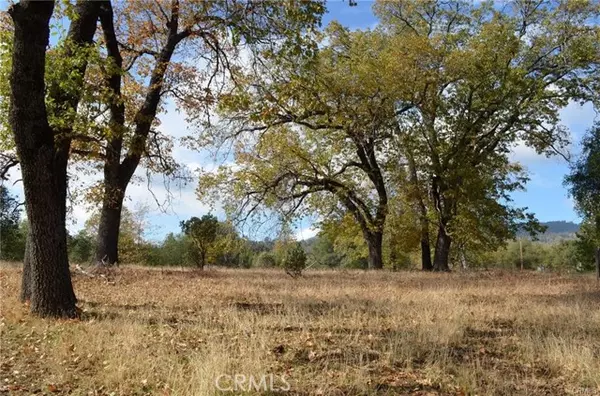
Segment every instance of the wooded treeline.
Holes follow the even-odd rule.
[[[356,261],[365,258],[368,268],[395,267],[417,253],[422,270],[448,271],[453,266],[464,266],[500,249],[519,232],[543,231],[533,214],[511,204],[510,193],[524,188],[528,172],[508,155],[517,144],[529,146],[542,154],[567,156],[569,131],[560,121],[560,111],[572,102],[599,104],[600,4],[593,0],[515,1],[500,5],[490,2],[426,0],[378,1],[373,5],[380,24],[373,30],[351,30],[335,22],[320,30],[326,4],[319,0],[270,2],[245,0],[100,2],[38,2],[25,0],[13,5],[0,21],[0,146],[2,150],[0,175],[4,179],[12,166],[20,165],[28,223],[23,274],[23,300],[30,300],[32,312],[44,316],[75,316],[75,298],[69,275],[69,237],[66,230],[67,198],[84,199],[99,211],[92,237],[93,262],[107,266],[121,261],[119,254],[127,251],[125,198],[129,184],[158,173],[171,180],[189,181],[189,171],[172,156],[175,143],[227,153],[225,165],[201,173],[197,190],[200,201],[223,204],[228,220],[223,223],[208,215],[182,222],[183,239],[191,250],[190,260],[201,266],[210,262],[209,251],[224,234],[241,245],[252,243],[239,235],[240,224],[260,223],[267,214],[282,220],[284,230],[297,219],[312,216],[322,231],[319,239]],[[590,126],[583,153],[567,182],[585,220],[582,241],[599,246],[597,126]],[[193,131],[181,142],[159,127],[159,116],[169,101],[185,112]],[[98,183],[82,191],[75,182],[78,175],[102,175]],[[133,236],[131,244],[138,247],[146,243]]]
[[[211,215],[190,219],[182,223],[181,232],[168,234],[162,241],[150,241],[143,233],[149,228],[147,208],[143,207],[131,210],[124,206],[119,243],[120,256],[124,263],[149,266],[164,266],[202,268],[207,265],[234,268],[284,268],[284,261],[288,251],[296,247],[296,242],[291,229],[282,229],[278,237],[257,241],[239,234],[231,223],[223,222]],[[533,241],[524,237],[510,242],[495,251],[481,252],[477,255],[469,254],[463,262],[461,257],[452,257],[451,263],[455,269],[487,269],[500,268],[534,270],[570,272],[583,272],[594,270],[594,243],[585,235],[589,232],[585,225],[580,229],[572,223],[553,222],[549,231],[541,236],[540,241]],[[301,241],[300,245],[307,256],[303,268],[324,269],[368,269],[368,249],[360,234],[340,234],[337,227],[335,234],[331,234],[332,229],[324,230],[314,237]],[[24,259],[26,239],[28,229],[27,222],[22,216],[18,201],[7,192],[6,188],[0,187],[0,210],[3,219],[0,223],[0,260],[18,262]],[[84,266],[94,264],[95,238],[99,222],[99,213],[94,213],[78,233],[67,235],[67,246],[70,263]],[[421,265],[419,248],[404,251],[397,249],[393,240],[386,239],[382,249],[385,262],[390,270],[418,270]],[[572,232],[562,234],[565,229]]]

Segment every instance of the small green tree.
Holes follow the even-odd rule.
[[[190,254],[193,261],[199,268],[203,269],[212,250],[216,241],[219,224],[218,219],[211,214],[206,214],[201,218],[193,217],[186,221],[180,222],[183,233],[190,238],[191,244]]]
[[[295,278],[301,275],[303,270],[305,269],[306,261],[306,255],[300,243],[298,242],[287,250],[285,257],[282,263],[283,268],[285,269],[286,273]]]

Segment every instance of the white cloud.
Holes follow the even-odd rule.
[[[583,105],[575,102],[571,102],[564,109],[560,111],[560,122],[568,128],[570,135],[571,145],[568,149],[573,152],[578,150],[578,144],[581,138],[587,129],[591,127],[595,120],[598,116],[591,103],[587,103]],[[548,158],[544,155],[540,155],[532,148],[528,146],[521,140],[516,143],[511,152],[511,160],[519,162],[525,166],[544,162],[565,163],[561,157],[556,156]]]
[[[562,123],[570,129],[572,141],[578,141],[583,135],[585,131],[591,127],[596,119],[598,119],[598,115],[592,104],[588,103],[581,105],[575,102],[570,102],[569,105],[560,111],[560,118]]]
[[[320,229],[318,228],[314,228],[311,224],[311,226],[303,228],[298,229],[295,234],[295,239],[299,241],[304,240],[306,240],[316,236],[320,231]]]
[[[510,158],[513,161],[518,162],[524,165],[530,164],[536,162],[548,161],[550,159],[543,155],[538,154],[534,149],[530,147],[523,141],[518,141],[511,151]]]

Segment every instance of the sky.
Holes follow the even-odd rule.
[[[519,207],[526,207],[536,215],[540,221],[553,221],[558,220],[579,221],[562,180],[569,169],[567,162],[561,157],[547,158],[522,145],[517,145],[511,154],[512,159],[524,165],[529,172],[530,180],[525,191],[512,194],[514,204]],[[164,202],[168,196],[160,177],[155,177],[152,181],[152,195],[145,184],[128,186],[126,205],[132,209],[144,205],[148,207],[146,236],[149,240],[160,241],[170,232],[179,232],[179,222],[193,216],[199,217],[211,211],[222,218],[224,213],[217,207],[212,208],[197,201],[195,192],[197,185],[196,180],[184,186],[171,186],[172,199],[168,205],[162,205],[162,210],[155,201]],[[333,20],[353,29],[363,29],[376,27],[377,21],[371,10],[372,2],[365,0],[359,0],[358,5],[350,8],[347,1],[328,1],[328,11],[323,20],[323,27]],[[578,143],[585,132],[598,116],[591,105],[581,105],[572,103],[561,112],[562,122],[570,129],[574,144],[570,151],[576,155],[578,151]],[[187,126],[184,114],[180,113],[173,105],[168,103],[166,107],[167,112],[159,116],[162,130],[179,139],[194,130]],[[188,166],[191,170],[214,167],[215,163],[208,152],[196,152],[177,144],[174,149],[174,156],[179,162]],[[84,205],[75,205],[68,223],[69,231],[74,233],[83,228],[85,221],[90,215],[91,209]],[[311,219],[303,219],[294,224],[297,239],[305,239],[314,236],[319,231],[312,227]],[[12,183],[21,177],[18,172],[12,171],[12,180],[6,183],[12,192],[22,197],[21,183]]]

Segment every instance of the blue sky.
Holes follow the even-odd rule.
[[[513,194],[515,206],[527,207],[542,221],[562,220],[579,221],[562,181],[568,170],[568,164],[561,157],[547,158],[538,155],[526,146],[516,146],[512,155],[512,159],[521,163],[529,170],[531,179],[526,191]],[[195,198],[196,181],[188,185],[172,189],[173,199],[165,211],[160,211],[146,185],[131,185],[128,189],[128,199],[126,203],[131,209],[146,203],[150,210],[147,220],[146,237],[152,240],[161,240],[168,232],[179,232],[179,222],[193,216],[201,216],[212,209]],[[349,7],[346,1],[328,1],[328,11],[323,20],[323,27],[333,20],[354,29],[372,28],[378,23],[371,10],[372,2],[365,0],[359,0],[357,6]],[[590,127],[597,116],[591,104],[582,106],[572,103],[560,113],[562,121],[570,129],[573,143],[572,154],[578,153],[578,143],[586,129]],[[167,113],[160,116],[163,131],[177,137],[181,137],[189,133],[184,114],[178,113],[174,106],[167,105]],[[178,145],[174,149],[175,158],[192,169],[213,166],[210,155],[206,152],[195,152]],[[83,205],[76,205],[73,209],[69,226],[70,232],[75,232],[83,227],[85,220],[89,217],[90,209]],[[308,218],[296,223],[296,235],[300,240],[317,234]],[[153,193],[162,202],[168,196],[158,177],[153,182]],[[20,183],[11,188],[16,193],[22,196]],[[21,176],[13,172],[13,180],[17,179]],[[222,215],[217,207],[216,213]]]

